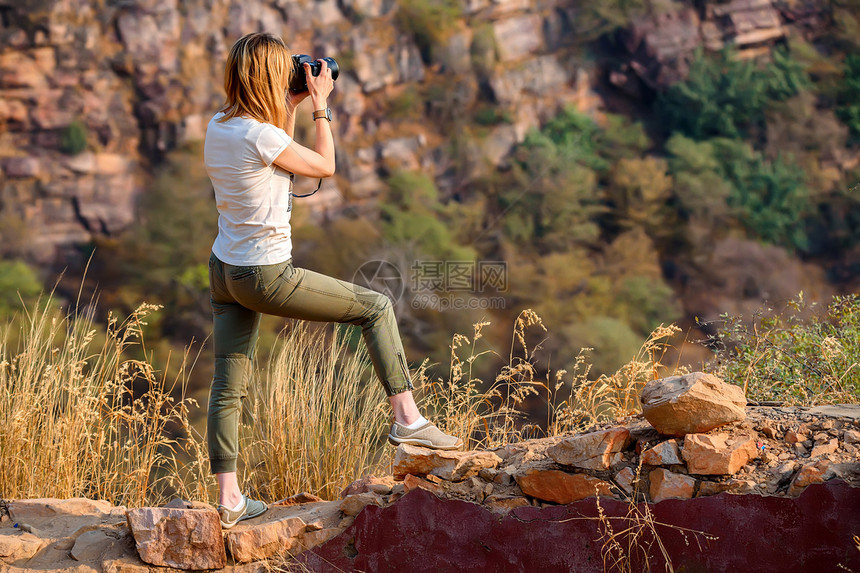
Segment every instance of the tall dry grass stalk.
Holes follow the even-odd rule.
[[[424,362],[417,375],[422,382],[422,405],[435,414],[441,427],[446,431],[468,439],[470,448],[493,448],[509,442],[540,435],[559,435],[580,431],[599,421],[626,416],[640,411],[639,395],[646,382],[665,374],[666,367],[662,362],[671,340],[681,329],[673,325],[657,327],[643,344],[636,355],[612,375],[602,375],[595,380],[590,379],[591,366],[588,361],[588,348],[582,349],[576,358],[571,372],[560,370],[546,373],[546,380],[539,379],[534,354],[541,348],[540,343],[530,346],[527,341],[528,330],[547,331],[541,318],[532,309],[524,309],[515,321],[507,362],[490,385],[472,376],[472,367],[476,359],[492,351],[478,350],[477,343],[482,337],[481,331],[489,322],[475,323],[472,338],[456,333],[452,339],[449,379],[428,380]],[[543,401],[546,413],[544,426],[526,422],[526,401]],[[461,349],[467,350],[468,356],[463,358],[457,352]]]
[[[123,323],[111,316],[103,333],[95,328],[91,309],[79,315],[64,315],[55,309],[49,297],[18,318],[18,348],[8,345],[13,322],[3,325],[0,341],[0,496],[8,498],[85,496],[131,506],[160,503],[173,494],[188,495],[187,482],[206,490],[206,479],[179,459],[187,458],[170,430],[188,427],[188,407],[194,405],[191,399],[170,397],[175,390],[182,394],[187,376],[187,355],[176,379],[170,381],[158,375],[148,360],[128,357],[133,351],[139,356],[147,356],[141,335],[147,315],[158,308],[144,303]]]
[[[641,412],[639,396],[646,383],[667,374],[663,361],[671,340],[681,331],[676,325],[660,326],[653,331],[640,348],[637,355],[611,375],[601,375],[595,380],[589,380],[590,366],[587,361],[588,348],[581,350],[576,359],[569,385],[564,380],[565,370],[556,371],[556,381],[553,387],[548,384],[542,387],[547,394],[548,415],[547,426],[549,435],[557,435],[579,431],[599,421],[619,418]],[[567,397],[559,402],[558,397],[567,388]],[[667,372],[672,374],[683,369],[676,368]]]
[[[335,325],[331,342],[326,341],[326,329],[316,329],[304,322],[292,321],[290,327],[281,332],[268,366],[258,372],[258,380],[251,385],[242,432],[244,444],[242,451],[247,482],[263,498],[275,500],[304,491],[329,499],[337,499],[342,488],[365,473],[384,470],[381,466],[389,407],[363,344],[354,352],[349,354],[344,325]]]

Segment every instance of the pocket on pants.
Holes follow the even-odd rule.
[[[259,266],[235,266],[229,265],[227,275],[233,289],[239,292],[244,292],[246,296],[256,292],[262,291],[262,280]]]
[[[254,266],[237,266],[231,268],[229,275],[231,280],[237,281],[246,279],[250,277],[256,277],[258,273],[258,267]]]

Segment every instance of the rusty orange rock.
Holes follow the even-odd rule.
[[[657,503],[666,499],[691,499],[695,486],[696,480],[690,476],[671,472],[663,468],[659,468],[650,472],[649,476],[650,480],[650,496],[653,503]]]
[[[727,434],[722,433],[713,435],[701,434],[690,434],[685,437],[682,456],[687,463],[688,470],[691,474],[712,475],[733,475],[750,460],[756,458],[758,453],[754,441],[748,436],[731,437]]]
[[[806,464],[797,472],[788,489],[789,496],[799,496],[809,485],[826,482],[828,469],[830,468],[830,463],[824,460],[820,460],[816,462]]]
[[[626,447],[630,439],[630,432],[625,428],[620,427],[606,430],[578,435],[563,439],[557,444],[546,449],[547,455],[559,464],[587,469],[601,470],[608,469],[619,461],[621,456],[620,452]]]
[[[235,561],[243,563],[264,559],[286,553],[300,545],[300,537],[307,529],[306,523],[300,517],[286,517],[269,521],[254,523],[241,523],[227,532],[225,538],[226,546]]]
[[[383,495],[390,494],[396,482],[392,476],[387,476],[379,477],[372,475],[368,475],[352,482],[341,492],[340,497],[344,498],[350,495],[361,493],[371,492]]]
[[[145,562],[154,565],[194,570],[223,568],[226,564],[226,554],[220,519],[214,508],[209,510],[146,507],[128,510],[127,520],[135,541],[140,558]]]
[[[573,474],[558,470],[544,470],[532,468],[516,476],[517,484],[525,494],[541,500],[564,504],[599,495],[611,495],[610,484],[597,478],[584,474]]]
[[[434,493],[439,493],[443,490],[439,485],[422,478],[409,474],[403,479],[403,484],[405,492],[408,492],[418,488]]]
[[[492,452],[482,451],[465,451],[467,452],[433,450],[426,448],[401,444],[397,449],[392,470],[394,477],[401,480],[408,474],[419,476],[433,475],[449,481],[459,481],[479,473],[481,469],[497,467],[501,462],[501,458]]]
[[[660,443],[642,453],[642,464],[651,465],[673,465],[683,463],[681,457],[678,445],[677,440],[673,439]]]
[[[744,420],[746,415],[745,411],[746,399],[741,388],[727,383],[712,375],[701,372],[696,372],[685,375],[669,377],[649,382],[642,391],[641,398],[644,416],[660,434],[680,437],[687,434],[706,432],[729,423]]]
[[[835,453],[839,447],[839,439],[833,438],[826,442],[814,446],[810,453],[810,458],[817,458],[821,456]]]
[[[366,492],[347,496],[342,500],[339,506],[340,510],[347,516],[357,516],[367,505],[375,505],[381,507],[383,504],[381,496],[372,492]]]

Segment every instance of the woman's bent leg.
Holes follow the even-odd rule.
[[[371,361],[387,395],[392,396],[413,388],[391,301],[387,296],[372,290],[309,270],[294,267],[290,264],[265,266],[261,268],[263,295],[256,300],[246,300],[239,292],[235,293],[245,305],[259,312],[303,320],[346,323],[360,326]]]

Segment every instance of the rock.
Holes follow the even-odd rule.
[[[683,463],[680,456],[680,451],[676,440],[672,439],[661,443],[643,452],[642,457],[642,463],[648,465],[671,465]]]
[[[458,452],[454,451],[442,451],[401,444],[397,449],[392,470],[394,477],[401,480],[408,474],[419,476],[434,475],[449,481],[458,481],[477,474],[481,469],[497,467],[501,462],[501,458],[491,452],[477,451]]]
[[[773,477],[770,483],[779,486],[788,481],[791,477],[797,465],[795,461],[788,461],[768,471]]]
[[[372,492],[368,492],[350,495],[343,499],[339,506],[340,510],[346,515],[355,516],[359,514],[367,505],[375,505],[379,507],[383,505],[380,495]]]
[[[107,501],[82,498],[59,499],[53,498],[37,498],[39,499],[18,500],[8,502],[9,513],[14,521],[25,521],[35,518],[53,517],[57,515],[72,516],[96,516],[100,517],[111,516],[123,517],[125,513],[125,508],[113,506]]]
[[[653,89],[664,88],[686,77],[688,70],[688,61],[687,54],[691,54],[703,42],[699,29],[699,20],[695,8],[675,6],[679,8],[656,11],[652,16],[637,19],[626,33],[624,44],[633,58],[629,65],[644,83]]]
[[[101,568],[104,573],[152,573],[152,569],[141,561],[137,556],[127,556],[116,559],[107,559],[101,563]],[[164,569],[164,573],[171,573],[176,570],[170,569]]]
[[[839,443],[838,439],[834,438],[827,442],[813,447],[810,453],[810,458],[816,458],[821,456],[835,453],[839,447]]]
[[[33,178],[41,176],[41,166],[38,157],[14,157],[6,159],[3,164],[3,168],[6,174],[10,178]]]
[[[642,391],[641,398],[644,416],[660,434],[676,436],[705,432],[729,423],[744,420],[746,399],[740,387],[728,384],[712,375],[700,372],[696,372],[680,376],[674,376],[649,382]]]
[[[26,560],[31,558],[43,548],[48,542],[32,534],[27,532],[6,529],[0,532],[0,560],[9,563],[19,560]]]
[[[696,480],[690,476],[674,473],[663,468],[659,468],[650,472],[649,476],[650,482],[650,496],[653,503],[657,503],[666,499],[691,499],[695,488]]]
[[[785,441],[790,444],[802,443],[807,439],[806,435],[793,430],[788,430],[785,435]]]
[[[848,429],[843,432],[843,440],[847,443],[851,444],[855,444],[860,443],[860,431]]]
[[[696,497],[701,497],[710,495],[714,495],[725,492],[733,494],[744,494],[752,492],[756,484],[754,480],[747,480],[731,479],[725,482],[712,482],[704,481],[700,482]]]
[[[403,484],[405,492],[411,491],[417,488],[423,489],[432,493],[441,493],[442,489],[440,486],[425,479],[409,474],[404,479]]]
[[[522,496],[491,495],[484,499],[484,505],[496,513],[505,514],[514,509],[530,505],[528,499]]]
[[[498,48],[499,57],[503,61],[510,61],[520,59],[538,50],[542,46],[543,36],[541,26],[542,20],[538,14],[526,14],[519,16],[498,20],[493,23],[493,30]]]
[[[626,428],[613,428],[608,430],[588,433],[566,438],[546,450],[548,456],[560,464],[587,469],[604,470],[619,462],[621,458],[620,452],[628,445],[630,433]]]
[[[299,536],[306,532],[307,524],[300,517],[285,517],[266,522],[254,523],[241,522],[232,529],[228,530],[225,536],[226,547],[235,561],[242,563],[265,559],[277,555],[285,554],[299,544]]]
[[[573,474],[558,470],[544,470],[532,468],[516,476],[516,480],[523,493],[538,499],[563,504],[571,503],[579,500],[598,495],[611,495],[610,484],[597,478],[584,474]]]
[[[633,493],[635,476],[634,471],[629,467],[625,467],[615,475],[615,483],[624,491],[628,494]]]
[[[741,436],[731,437],[727,434],[708,435],[704,434],[690,434],[685,437],[683,451],[683,457],[691,474],[710,475],[733,475],[758,454],[754,441],[749,436]]]
[[[340,497],[344,498],[350,495],[361,493],[371,492],[383,495],[390,494],[396,482],[392,476],[378,477],[371,475],[360,478],[349,485],[341,492]]]
[[[301,551],[305,551],[311,549],[324,543],[335,537],[343,531],[339,528],[324,528],[319,530],[305,532],[299,539]]]
[[[222,568],[226,565],[226,556],[219,515],[215,510],[160,508],[147,507],[129,510],[127,514],[128,523],[134,538],[139,555],[143,561],[154,565],[196,570]]]
[[[820,460],[816,462],[805,464],[795,476],[788,489],[788,495],[793,496],[798,496],[807,486],[817,483],[823,483],[826,479],[825,475],[830,465],[828,461]]]
[[[801,443],[794,443],[794,449],[796,456],[801,457],[808,457],[808,451],[806,447]]]
[[[102,529],[98,529],[85,532],[76,538],[73,546],[70,551],[70,556],[75,560],[81,562],[97,563],[101,561],[102,556],[113,547],[117,540],[115,536],[109,535],[107,531]]]
[[[770,439],[776,439],[778,433],[776,429],[768,425],[764,425],[761,431]]]
[[[325,500],[315,495],[306,492],[302,492],[278,501],[271,505],[286,506],[298,505],[306,503],[313,503],[324,502]]]
[[[161,507],[165,508],[188,509],[211,509],[212,506],[206,503],[198,501],[190,501],[179,498],[175,498]]]

